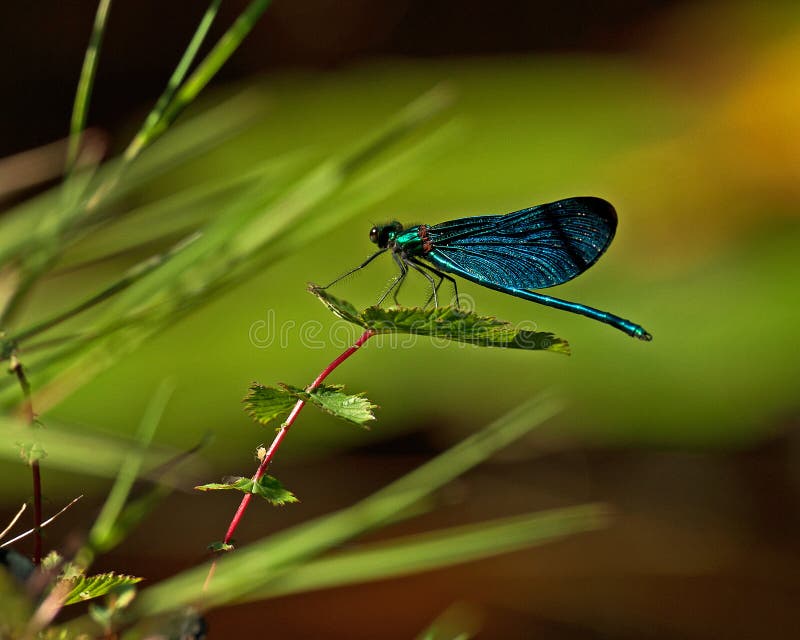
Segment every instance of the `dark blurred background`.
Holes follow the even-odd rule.
[[[465,286],[480,311],[518,322],[532,319],[570,340],[573,357],[417,345],[409,350],[367,349],[338,372],[336,379],[381,404],[378,421],[368,435],[307,413],[291,434],[272,469],[303,501],[281,510],[253,509],[239,533],[241,543],[354,502],[541,390],[554,387],[568,400],[569,411],[511,451],[457,483],[434,512],[390,528],[379,537],[591,500],[608,501],[617,511],[613,527],[545,547],[471,565],[377,584],[296,596],[209,614],[213,637],[250,637],[248,626],[289,638],[411,638],[451,603],[464,602],[482,620],[486,638],[794,638],[800,586],[800,472],[797,259],[800,236],[800,10],[796,3],[610,1],[510,2],[277,0],[206,94],[210,103],[247,86],[269,106],[263,120],[193,172],[165,178],[153,191],[164,194],[204,175],[300,147],[328,153],[359,137],[422,92],[443,80],[453,87],[464,134],[401,193],[183,322],[107,372],[51,412],[52,420],[132,433],[150,394],[165,374],[179,384],[159,439],[183,447],[212,430],[218,439],[203,453],[214,475],[251,473],[253,449],[271,434],[254,430],[238,404],[250,380],[309,382],[338,349],[306,349],[297,340],[259,350],[248,339],[249,328],[275,310],[277,322],[329,319],[304,290],[306,280],[329,281],[369,253],[366,232],[372,222],[393,218],[434,223],[458,216],[507,211],[571,195],[595,194],[615,202],[620,216],[619,234],[609,253],[591,272],[553,293],[637,320],[654,334],[653,344],[636,343],[598,324]],[[64,136],[96,4],[81,2],[5,3],[0,28],[4,51],[0,155],[9,155]],[[161,90],[205,7],[205,2],[115,2],[101,57],[89,124],[108,133],[111,153],[119,151]],[[151,523],[99,566],[157,579],[201,559],[205,543],[220,538],[236,499],[178,494],[159,512],[156,544]],[[53,540],[90,516],[106,484],[56,473],[45,476],[45,491],[54,502],[79,490],[96,493],[50,530]],[[393,272],[387,263],[347,284],[341,293],[368,303]],[[226,2],[210,41],[219,35],[246,3]],[[3,488],[9,506],[26,491],[27,475],[7,467],[19,481]]]
[[[375,2],[368,0],[311,0],[304,2],[275,2],[268,20],[262,20],[219,76],[220,81],[240,80],[258,74],[285,69],[332,70],[376,58],[401,57],[420,59],[455,56],[492,56],[533,53],[621,53],[637,49],[657,35],[660,17],[669,9],[686,3],[671,1],[619,1],[599,3],[581,0],[553,3],[501,1]],[[4,9],[0,32],[7,52],[3,64],[7,90],[17,98],[6,101],[0,137],[0,153],[5,155],[64,136],[95,7],[92,1],[12,3]],[[114,4],[97,77],[98,91],[92,103],[92,124],[113,130],[130,121],[131,114],[156,99],[206,7],[198,1],[143,2]],[[248,3],[241,0],[223,3],[209,40],[211,43]],[[22,127],[19,123],[33,120],[37,127]],[[31,24],[36,33],[18,27]]]

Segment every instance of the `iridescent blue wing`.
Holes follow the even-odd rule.
[[[593,197],[575,197],[537,206],[504,215],[480,216],[455,220],[428,227],[431,249],[424,257],[444,270],[460,274],[474,281],[524,289],[539,289],[558,285],[574,278],[595,263],[611,243],[616,230],[617,218],[614,208],[607,201]]]

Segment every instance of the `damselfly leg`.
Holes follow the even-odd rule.
[[[368,259],[358,266],[352,269],[341,275],[324,287],[319,287],[323,290],[329,288],[340,281],[352,274],[362,269],[372,262],[376,258],[387,251],[387,249],[381,249],[368,258]]]
[[[457,284],[454,278],[435,268],[412,257],[409,261],[424,269],[428,270],[439,278],[439,281],[435,285],[431,294],[425,304],[426,308],[431,301],[434,300],[435,306],[438,307],[438,291],[444,280],[448,280],[453,286],[456,307],[460,307]]]

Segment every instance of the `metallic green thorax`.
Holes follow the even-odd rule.
[[[423,225],[419,225],[403,231],[394,235],[393,240],[395,251],[399,251],[409,256],[421,256],[426,254],[430,249],[430,244],[427,238],[427,228]]]

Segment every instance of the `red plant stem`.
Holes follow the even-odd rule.
[[[41,530],[42,514],[42,501],[41,478],[39,461],[35,460],[32,464],[34,511],[34,553],[33,562],[37,567],[41,562],[43,550]]]
[[[33,484],[34,518],[34,544],[33,563],[38,567],[42,558],[42,538],[40,529],[42,521],[42,504],[41,477],[39,461],[34,459],[31,464]],[[16,356],[12,356],[10,366],[17,378],[24,396],[23,412],[28,424],[33,428],[36,418],[31,397],[31,387],[26,375],[22,364]]]
[[[293,423],[305,404],[305,400],[298,400],[282,425],[255,473],[252,479],[255,483],[264,475],[271,461]],[[376,334],[372,329],[365,331],[356,342],[328,365],[305,390],[310,392],[320,386],[325,379],[329,375],[340,365],[357,351],[370,338]],[[224,544],[229,544],[232,537],[241,520],[253,495],[252,493],[246,493],[243,498],[230,524],[224,539]]]

